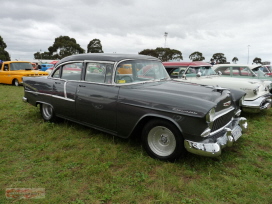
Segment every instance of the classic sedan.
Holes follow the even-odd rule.
[[[223,69],[224,66],[218,65],[218,69],[216,68],[214,72],[211,64],[203,62],[163,62],[163,63],[171,77],[179,81],[186,81],[199,84],[218,86],[245,91],[246,93],[244,100],[242,104],[242,110],[246,112],[251,112],[255,113],[267,109],[271,108],[271,99],[272,85],[271,81],[258,80],[255,73],[249,69]],[[235,73],[241,77],[237,78],[235,77],[231,78],[227,77],[222,77],[227,75],[230,76],[234,75]],[[250,80],[245,76],[251,76]],[[218,75],[215,71],[220,71]]]
[[[55,121],[59,118],[63,118],[124,138],[132,136],[141,137],[144,149],[151,157],[165,161],[173,161],[181,157],[186,150],[192,153],[205,156],[220,156],[222,148],[232,145],[247,129],[247,119],[240,116],[241,111],[239,107],[245,93],[241,91],[232,92],[223,88],[199,85],[171,80],[160,60],[153,57],[141,55],[98,54],[90,53],[70,56],[62,59],[56,64],[54,69],[48,77],[36,78],[24,78],[24,94],[23,101],[39,107],[44,121]],[[124,65],[128,65],[132,68],[132,72],[125,74],[121,74],[118,69]],[[99,67],[99,71],[95,72],[87,71],[89,67]],[[78,71],[69,72],[65,70],[76,65]]]

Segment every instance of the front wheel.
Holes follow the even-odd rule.
[[[145,149],[149,156],[164,161],[170,161],[172,162],[180,158],[185,152],[184,144],[184,140],[180,132],[175,125],[169,122],[164,120],[157,119],[149,122],[144,128],[142,134],[142,140],[144,149]]]
[[[52,106],[48,104],[40,104],[40,111],[42,116],[45,121],[51,122],[55,122],[57,121],[57,117],[56,117]]]
[[[19,82],[18,79],[14,79],[13,83],[15,86],[19,86]]]

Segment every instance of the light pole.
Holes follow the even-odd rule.
[[[166,31],[164,34],[165,39],[165,43],[164,47],[166,48],[166,40],[168,33]]]
[[[249,49],[250,45],[248,45],[248,57],[247,64],[249,64]]]

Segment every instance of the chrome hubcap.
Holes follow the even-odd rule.
[[[43,106],[43,114],[46,119],[50,119],[52,116],[52,107],[49,105],[45,104],[41,105]]]
[[[148,144],[151,150],[156,154],[160,156],[167,156],[171,155],[174,151],[176,147],[176,140],[174,135],[171,130],[163,126],[157,126],[153,128],[152,128],[149,133],[148,136]]]

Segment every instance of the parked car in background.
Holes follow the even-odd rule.
[[[41,64],[41,69],[39,70],[44,71],[45,71],[50,68],[53,68],[54,66],[54,64]]]
[[[33,69],[31,62],[25,61],[6,61],[4,62],[3,62],[1,67],[0,68],[0,83],[9,84],[16,85],[14,86],[19,86],[22,82],[22,77],[26,77],[33,76],[37,77],[38,76],[45,76],[49,74],[47,73],[42,71],[34,70]]]
[[[223,77],[227,77],[246,78],[266,80],[272,80],[272,76],[271,78],[270,75],[263,72],[263,65],[252,65],[234,64],[217,64],[219,65],[215,65],[211,68],[213,68],[215,72],[220,72],[220,75],[221,73]]]
[[[192,153],[205,156],[220,156],[222,148],[232,145],[247,129],[247,119],[240,116],[241,111],[239,107],[245,93],[237,90],[233,96],[228,90],[218,87],[206,86],[180,82],[171,80],[160,60],[151,56],[91,53],[65,57],[56,64],[54,69],[48,77],[34,78],[24,77],[24,95],[23,100],[35,106],[39,105],[42,117],[46,121],[54,121],[58,118],[64,118],[123,138],[127,138],[132,136],[141,137],[144,149],[151,157],[165,161],[173,161],[181,157],[186,150]],[[132,72],[127,74],[121,74],[118,69],[127,63],[132,67]],[[80,72],[66,72],[65,69],[75,66],[79,68]],[[88,66],[99,67],[99,72],[92,72],[88,70]]]
[[[224,87],[231,89],[241,90],[247,92],[242,103],[242,110],[246,112],[259,112],[262,110],[268,109],[271,107],[271,103],[272,81],[266,81],[258,80],[255,73],[249,69],[234,69],[236,70],[228,69],[219,69],[223,73],[218,74],[214,71],[212,66],[208,63],[202,62],[163,62],[164,66],[166,67],[167,71],[171,77],[179,81],[183,81],[200,84]],[[234,78],[224,77],[223,78],[224,74],[231,76],[236,74],[240,74],[240,78]],[[242,76],[253,76],[250,79]],[[217,67],[221,67],[220,65]]]
[[[132,68],[130,64],[122,64],[122,66],[120,67],[118,67],[118,73],[121,74],[132,74]]]
[[[266,75],[271,77],[272,73],[271,68],[271,66],[267,65],[263,65],[261,66],[253,67],[252,70],[253,71],[257,74],[258,74],[258,71],[262,71],[264,74],[265,75]]]

